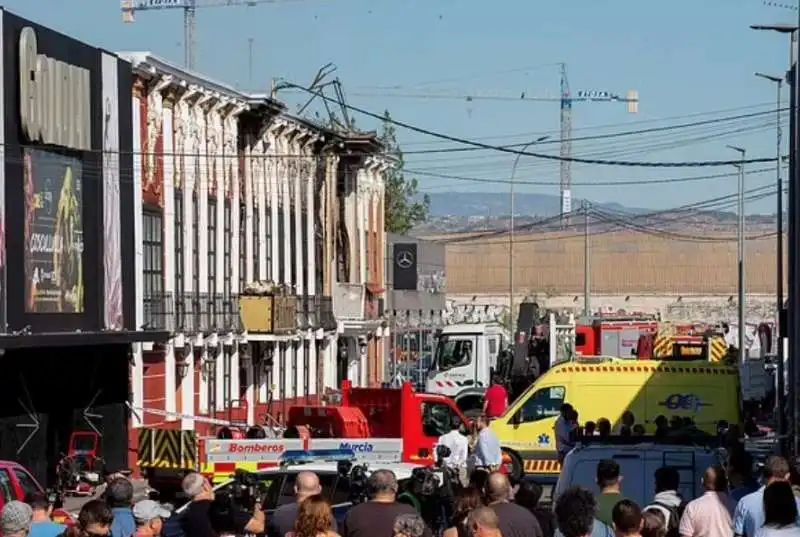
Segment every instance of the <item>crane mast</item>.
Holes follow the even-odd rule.
[[[123,23],[135,23],[135,11],[148,11],[182,9],[184,13],[184,62],[187,69],[194,70],[196,61],[196,12],[198,8],[225,7],[234,7],[238,6],[253,7],[259,4],[276,3],[282,0],[121,0],[121,8]]]
[[[631,90],[624,96],[607,91],[578,91],[574,97],[571,92],[568,79],[566,63],[560,63],[560,154],[561,158],[560,167],[560,195],[561,225],[566,228],[571,225],[572,200],[572,193],[571,189],[572,183],[571,163],[572,153],[572,111],[574,102],[627,102],[628,113],[638,113],[639,93],[635,90]]]
[[[570,157],[572,153],[572,101],[565,63],[561,63],[561,69],[560,92],[561,96],[560,117],[560,134],[561,138],[560,151],[561,160],[560,165],[560,204],[562,227],[568,227],[571,223],[570,214],[572,210],[571,187],[572,182]]]

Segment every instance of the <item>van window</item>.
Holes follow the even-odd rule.
[[[549,386],[535,391],[524,404],[521,410],[521,422],[532,422],[537,421],[558,415],[565,399],[565,387],[561,386]]]

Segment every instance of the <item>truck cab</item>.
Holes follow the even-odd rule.
[[[498,355],[509,345],[509,334],[500,323],[468,323],[447,326],[441,329],[436,345],[432,364],[427,376],[426,392],[453,398],[460,409],[465,412],[480,408],[482,404],[483,391],[489,386],[492,374],[497,368]]]

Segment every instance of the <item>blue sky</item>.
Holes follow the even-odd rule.
[[[788,64],[788,37],[748,29],[752,23],[797,22],[797,12],[763,5],[760,0],[674,0],[667,2],[624,0],[501,0],[494,2],[471,0],[279,0],[259,6],[198,9],[198,70],[214,78],[244,87],[267,88],[274,76],[307,84],[320,66],[333,61],[351,104],[381,113],[387,107],[397,119],[440,132],[495,144],[523,143],[545,133],[558,139],[559,111],[558,102],[506,102],[400,98],[386,94],[446,92],[453,95],[557,96],[560,71],[554,63],[566,62],[573,94],[580,90],[639,91],[641,112],[632,116],[621,103],[576,103],[573,120],[574,137],[663,125],[654,120],[732,109],[708,118],[774,109],[775,86],[752,75],[756,71],[781,74]],[[135,24],[123,25],[117,0],[5,0],[6,9],[108,50],[146,50],[180,63],[183,59],[181,10],[139,13]],[[656,161],[693,161],[736,157],[725,144],[744,146],[754,158],[775,154],[775,130],[772,116],[700,129],[692,133],[671,132],[573,144],[573,155],[600,154],[608,158]],[[686,183],[620,186],[590,186],[594,182],[659,179],[722,173],[733,169],[639,169],[573,165],[573,196],[642,207],[663,208],[736,192],[736,177]],[[507,180],[514,157],[487,152],[407,156],[407,167],[440,174]],[[518,186],[518,191],[558,193],[558,164],[522,157],[516,179],[554,184]],[[508,190],[508,185],[419,177],[423,189],[434,192]],[[399,135],[405,151],[450,147],[449,143],[402,130]],[[748,188],[773,183],[774,172],[748,176]],[[253,84],[248,81],[248,37],[254,40]],[[770,212],[775,199],[751,204],[750,212]],[[376,123],[368,118],[356,118],[362,128],[376,128]],[[558,144],[541,145],[542,151],[557,153]],[[297,101],[298,94],[285,94],[286,101]],[[671,122],[696,121],[696,117]]]

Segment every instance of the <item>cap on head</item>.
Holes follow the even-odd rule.
[[[161,506],[158,502],[147,499],[136,503],[133,508],[133,514],[135,521],[139,524],[144,524],[158,518],[163,519],[169,518],[171,514],[170,511]]]
[[[33,512],[31,507],[25,503],[20,501],[14,500],[5,505],[0,516],[0,528],[5,536],[29,530],[31,526],[33,517]]]

